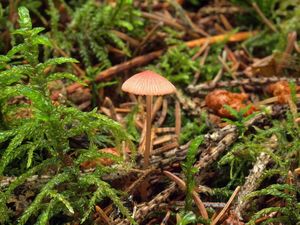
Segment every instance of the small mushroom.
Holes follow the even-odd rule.
[[[146,95],[146,140],[144,156],[144,168],[147,168],[149,164],[150,151],[151,143],[151,120],[152,96],[156,96],[170,94],[175,92],[176,90],[175,86],[166,79],[160,75],[150,70],[147,70],[140,73],[136,74],[124,82],[122,86],[122,90],[136,95]]]

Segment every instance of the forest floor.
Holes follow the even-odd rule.
[[[272,224],[293,225],[300,224],[300,108],[299,45],[297,38],[300,29],[300,2],[287,0],[248,1],[232,0],[188,0],[148,1],[132,0],[31,1],[22,0],[0,2],[0,96],[0,224],[158,224],[162,225],[209,224],[213,225]],[[176,87],[176,92],[164,95],[153,94],[153,104],[149,115],[145,96],[132,94],[122,91],[122,84],[135,74],[150,70],[164,77]],[[152,129],[147,131],[147,118],[151,119]],[[148,139],[150,144],[150,156],[146,156]],[[164,89],[157,83],[154,90]]]

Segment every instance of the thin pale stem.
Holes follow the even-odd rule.
[[[151,147],[151,122],[152,100],[152,96],[148,95],[146,97],[146,141],[145,145],[144,160],[144,168],[147,168],[149,164],[150,153]]]
[[[181,113],[180,104],[178,100],[176,100],[175,105],[175,131],[177,138],[178,143],[179,141],[179,140],[181,129]]]

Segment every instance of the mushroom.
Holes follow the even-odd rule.
[[[146,140],[144,156],[144,168],[147,168],[149,164],[150,151],[151,143],[151,119],[152,97],[155,96],[170,94],[175,92],[176,90],[175,86],[171,83],[165,78],[158,74],[149,70],[147,70],[134,75],[123,83],[122,88],[123,91],[131,93],[137,95],[146,95]]]

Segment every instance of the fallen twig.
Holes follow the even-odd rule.
[[[252,5],[254,9],[261,18],[262,20],[267,26],[270,29],[274,32],[278,32],[275,26],[263,13],[258,6],[256,2],[253,2]]]
[[[145,215],[147,215],[152,211],[157,210],[155,209],[159,208],[160,204],[165,202],[169,197],[172,193],[176,191],[176,187],[175,183],[170,184],[165,190],[161,192],[152,199],[151,201],[137,205],[137,208],[134,216],[134,220],[139,224],[145,219]],[[119,225],[128,225],[129,223],[130,222],[126,219],[124,219],[118,218],[114,220],[114,224]]]
[[[109,97],[105,97],[103,104],[103,105],[107,105],[110,111],[110,114],[112,119],[117,121],[117,117],[116,110],[113,104],[113,103]]]
[[[221,13],[219,17],[221,21],[226,29],[227,30],[229,31],[234,29],[233,28],[232,26],[226,17],[222,14]]]
[[[267,154],[263,152],[257,158],[256,162],[253,167],[248,176],[237,197],[237,202],[233,210],[241,219],[245,211],[249,206],[249,202],[244,199],[246,195],[254,191],[259,187],[260,183],[258,182],[263,173],[264,172],[267,165],[271,160],[271,157]],[[272,152],[275,150],[278,144],[277,142],[277,138],[274,134],[270,139],[268,143],[266,145],[269,151]]]
[[[167,99],[163,99],[163,101],[162,110],[159,118],[155,124],[155,126],[160,127],[163,123],[167,115],[168,106],[168,102]]]
[[[97,205],[95,207],[96,212],[99,213],[100,217],[98,218],[94,221],[96,225],[97,224],[99,223],[101,219],[103,219],[107,225],[111,225],[112,223],[112,221],[110,219],[102,209],[102,208]]]
[[[129,60],[121,64],[116,65],[105,70],[98,74],[95,78],[95,82],[99,82],[112,76],[117,73],[125,71],[131,68],[144,65],[157,58],[162,55],[162,53],[165,51],[161,50],[157,50],[159,51],[155,51],[148,54],[147,55],[139,56],[131,60]]]
[[[287,60],[292,52],[295,46],[294,45],[294,44],[297,40],[297,34],[296,32],[292,32],[288,34],[288,36],[287,45],[283,54],[281,57],[279,62],[276,67],[276,74],[281,74],[279,73],[283,70],[282,69],[287,62]]]
[[[82,70],[77,64],[73,63],[71,63],[72,67],[75,69],[81,79],[82,78],[86,75],[85,74],[84,70]],[[58,47],[56,43],[53,42],[53,45],[55,49],[56,50],[64,57],[71,57],[68,54]]]
[[[235,190],[228,201],[224,207],[214,220],[212,221],[210,225],[216,225],[221,218],[226,212],[230,206],[236,196],[240,190],[240,186],[237,186]]]
[[[197,104],[191,98],[186,95],[180,90],[178,89],[176,92],[176,96],[179,102],[182,106],[182,110],[183,109],[189,113],[189,114],[197,116],[201,115],[201,108],[197,106]]]
[[[171,213],[169,210],[168,210],[165,216],[160,224],[161,225],[167,225],[167,223],[170,217]]]
[[[207,40],[209,44],[211,44],[227,40],[229,42],[238,42],[243,41],[257,34],[256,30],[251,32],[241,32],[233,34],[230,34],[230,33],[208,37],[202,38],[199,39],[186,42],[185,43],[187,46],[192,48],[193,47],[200,46],[207,42]]]
[[[208,219],[208,214],[205,207],[203,203],[199,197],[199,196],[194,189],[192,192],[192,196],[196,205],[197,205],[198,209],[200,214],[203,218]],[[182,191],[185,191],[186,189],[186,185],[184,181],[175,175],[168,171],[163,171],[164,174],[171,179],[179,186]]]
[[[140,42],[131,37],[126,34],[116,30],[112,30],[113,33],[115,34],[120,38],[126,41],[131,44],[134,48],[135,47],[139,46],[140,43],[138,43]]]
[[[121,72],[131,69],[135,67],[144,65],[157,58],[163,54],[164,50],[159,50],[150,53],[146,55],[136,57],[123,63],[116,65],[105,70],[101,72],[97,75],[96,76],[94,80],[95,82],[99,82],[109,78],[118,73]],[[237,42],[245,40],[252,36],[256,34],[255,30],[252,32],[241,32],[233,34],[228,34],[220,35],[204,38],[197,39],[192,41],[185,42],[188,47],[195,47],[200,46],[208,42],[210,44],[226,40],[230,42]],[[76,83],[67,87],[67,91],[68,93],[72,93],[77,88],[82,87],[82,85],[77,83]],[[91,82],[87,80],[86,79],[85,83],[88,84]]]
[[[253,77],[249,78],[241,79],[226,81],[221,81],[214,84],[214,83],[210,81],[206,82],[196,85],[190,85],[186,88],[190,93],[194,94],[198,92],[204,91],[208,91],[213,89],[216,88],[233,87],[241,85],[247,85],[252,84],[256,86],[259,85],[265,85],[271,83],[273,83],[279,81],[286,80],[300,84],[300,78],[296,77],[297,78],[277,77],[273,76],[275,77]]]

